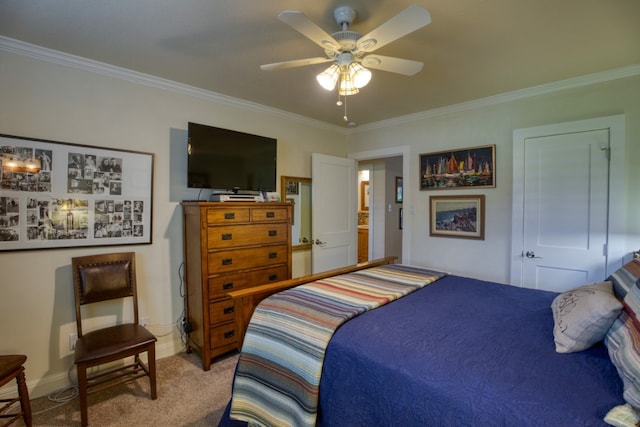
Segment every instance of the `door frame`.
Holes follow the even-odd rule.
[[[420,174],[411,167],[412,164],[410,155],[411,151],[410,146],[406,145],[405,146],[391,147],[351,153],[346,154],[348,158],[352,158],[358,162],[363,161],[381,159],[391,157],[402,156],[403,174],[404,177],[418,176]],[[402,259],[396,261],[399,263],[411,264],[411,233],[406,233],[405,230],[411,230],[411,223],[416,210],[413,204],[412,195],[410,191],[403,191],[403,218],[402,241]],[[405,178],[404,183],[411,182],[409,178]],[[369,233],[376,232],[370,228]],[[370,243],[372,238],[370,235]]]
[[[513,191],[512,214],[512,230],[511,271],[510,284],[521,286],[523,281],[524,209],[524,143],[526,139],[550,135],[604,129],[608,129],[610,134],[609,192],[608,201],[607,236],[607,263],[605,271],[605,277],[620,267],[624,263],[627,252],[625,235],[626,225],[626,208],[625,197],[626,193],[625,174],[625,115],[615,115],[605,117],[567,122],[519,129],[515,129],[513,133]]]

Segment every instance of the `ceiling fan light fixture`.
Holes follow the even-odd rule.
[[[359,89],[367,85],[371,78],[371,72],[360,64],[356,62],[354,62],[349,65],[348,69],[348,73],[352,81],[354,86]]]
[[[348,96],[358,94],[359,90],[355,85],[353,80],[348,70],[342,72],[340,79],[338,91],[339,95],[344,96]]]
[[[324,71],[316,76],[316,79],[321,86],[326,90],[331,91],[334,89],[339,78],[341,73],[340,67],[334,63],[328,68]]]

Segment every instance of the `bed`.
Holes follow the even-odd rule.
[[[516,287],[448,274],[395,300],[357,315],[339,326],[326,346],[319,385],[316,426],[605,426],[604,418],[614,408],[629,408],[636,394],[634,372],[640,365],[629,342],[639,339],[640,334],[628,333],[635,317],[633,293],[640,302],[640,292],[636,292],[640,268],[640,262],[633,261],[608,278],[619,308],[608,314],[612,319],[604,329],[606,347],[601,337],[583,348],[559,353],[555,330],[558,326],[557,312],[551,309],[564,295],[551,292]],[[230,419],[228,406],[219,426],[245,426],[244,422]],[[565,301],[575,302],[576,294],[565,294]]]

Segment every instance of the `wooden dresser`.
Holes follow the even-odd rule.
[[[202,357],[203,370],[209,370],[213,358],[233,350],[240,349],[241,341],[236,324],[234,303],[226,294],[231,291],[244,289],[291,278],[291,205],[282,203],[214,202],[182,202],[184,231],[185,297],[186,316],[191,328],[187,343],[187,351],[195,350]]]

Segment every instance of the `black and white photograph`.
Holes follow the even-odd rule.
[[[9,135],[0,135],[0,251],[40,249],[101,245],[147,244],[151,242],[151,213],[147,206],[151,206],[152,194],[153,154],[126,150],[117,150],[91,146]]]

